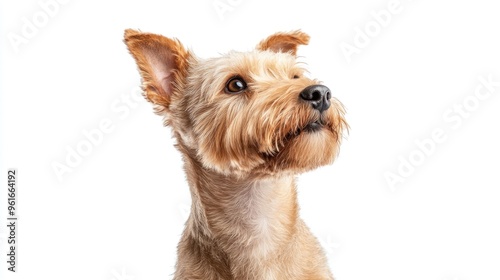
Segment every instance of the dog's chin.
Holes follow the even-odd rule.
[[[300,129],[288,134],[285,138],[283,147],[275,154],[267,156],[267,169],[273,172],[281,172],[302,173],[332,163],[337,155],[339,144],[338,133],[330,126],[319,121],[315,121],[309,123]]]

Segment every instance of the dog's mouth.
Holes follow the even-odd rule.
[[[304,126],[299,128],[298,129],[287,134],[285,138],[287,140],[289,140],[305,132],[306,133],[313,133],[317,132],[321,130],[325,127],[326,124],[324,120],[320,119],[315,120],[308,123]]]
[[[335,133],[335,129],[332,127],[332,123],[326,118],[319,116],[320,117],[311,120],[307,123],[294,129],[289,132],[282,138],[276,144],[273,150],[269,151],[264,151],[260,154],[267,159],[272,159],[278,157],[285,148],[292,142],[297,138],[304,134],[308,135],[312,135],[317,133],[321,133],[322,131],[327,130]]]
[[[327,122],[321,118],[317,119],[313,120],[302,126],[298,128],[287,133],[284,138],[281,139],[279,146],[279,148],[272,152],[264,152],[263,155],[268,158],[272,158],[279,154],[280,150],[287,145],[287,143],[298,137],[302,134],[306,133],[311,134],[317,133],[329,125]]]
[[[302,131],[311,132],[315,132],[321,130],[324,126],[325,125],[323,121],[318,119],[319,120],[317,120],[306,125],[302,130]]]

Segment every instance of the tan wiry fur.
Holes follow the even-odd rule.
[[[330,99],[331,105],[325,112],[312,109],[310,104],[299,99],[299,95],[303,89],[319,82],[303,76],[304,71],[296,61],[297,46],[308,43],[310,37],[303,32],[277,33],[260,42],[255,50],[250,52],[232,52],[217,58],[201,59],[185,49],[179,41],[158,35],[126,29],[125,42],[138,65],[142,78],[146,98],[155,105],[156,112],[165,117],[165,124],[171,127],[179,150],[182,154],[192,197],[191,212],[178,248],[178,259],[174,279],[242,279],[332,279],[324,254],[318,242],[298,215],[295,175],[333,162],[337,154],[343,131],[347,126],[342,105],[334,98]],[[239,77],[247,83],[247,89],[237,94],[227,92],[226,85],[232,77]],[[304,131],[307,125],[319,120],[323,123],[320,130]]]

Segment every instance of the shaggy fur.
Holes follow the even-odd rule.
[[[174,279],[271,279],[332,279],[324,254],[318,242],[298,215],[295,175],[333,162],[337,154],[343,131],[347,126],[342,105],[334,98],[330,99],[331,107],[320,113],[298,97],[303,89],[319,82],[303,76],[304,71],[296,61],[297,46],[309,43],[309,36],[303,32],[277,33],[260,42],[253,52],[232,52],[217,58],[201,59],[185,49],[178,40],[132,30],[125,30],[125,42],[136,61],[142,78],[145,98],[154,104],[156,112],[164,117],[166,125],[170,126],[177,142],[176,146],[182,154],[192,197],[191,212],[178,248],[178,260]],[[246,83],[247,88],[238,93],[228,92],[228,81],[236,77]],[[321,123],[321,129],[312,131],[306,127],[315,122]]]

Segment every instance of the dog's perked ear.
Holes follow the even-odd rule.
[[[307,45],[309,42],[310,36],[307,34],[299,30],[291,32],[284,32],[276,33],[270,36],[263,40],[258,44],[257,49],[262,51],[267,50],[275,52],[281,52],[290,53],[295,56],[299,45]]]
[[[162,106],[161,110],[168,110],[172,96],[177,94],[179,88],[184,81],[187,72],[189,53],[178,40],[151,33],[144,33],[130,29],[126,29],[124,36],[124,41],[135,60],[139,69],[142,79],[145,96],[152,103]]]

